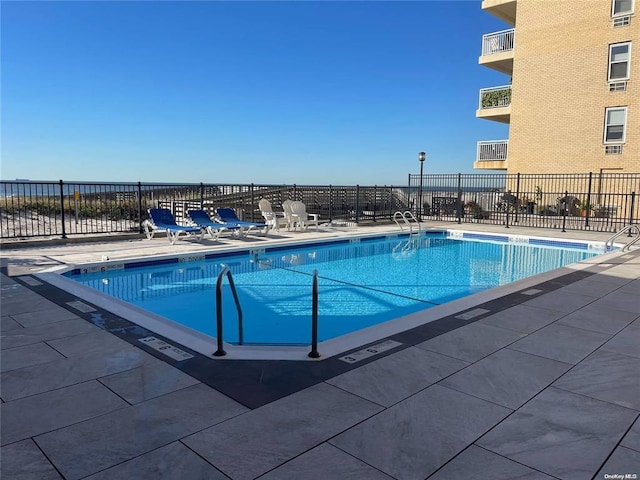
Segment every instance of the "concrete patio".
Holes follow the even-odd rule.
[[[284,362],[254,363],[246,376],[256,375],[266,396],[271,388],[281,393],[252,404],[241,379],[239,361],[228,371],[210,370],[204,362],[190,370],[175,362],[89,321],[91,314],[68,307],[68,295],[42,284],[34,274],[53,265],[97,261],[104,255],[114,259],[225,248],[240,241],[196,244],[184,240],[172,246],[163,238],[52,245],[32,242],[30,247],[3,244],[1,284],[0,443],[2,479],[277,479],[401,479],[635,479],[640,471],[640,248],[589,260],[585,269],[553,278],[541,277],[534,285],[452,315],[462,326],[440,330],[418,330],[389,337],[401,346],[348,366],[333,358],[307,363],[308,369],[287,370],[285,380],[277,375]],[[303,233],[283,232],[275,239],[254,239],[257,244],[275,244],[293,240],[376,231],[398,231],[395,227],[383,226]],[[609,234],[511,228],[512,234],[605,241]],[[504,226],[429,224],[428,226],[504,233]],[[287,394],[287,380],[297,387]],[[106,312],[104,319],[121,325]]]

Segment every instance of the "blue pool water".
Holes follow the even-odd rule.
[[[275,248],[256,253],[213,255],[205,259],[174,259],[165,264],[125,265],[120,269],[89,273],[70,272],[67,276],[81,283],[211,336],[216,334],[215,286],[218,276],[226,264],[230,267],[244,313],[244,344],[310,344],[312,273],[317,269],[319,276],[319,340],[326,340],[475,293],[586,259],[600,253],[585,249],[516,243],[478,241],[448,238],[443,232],[421,236],[371,239],[352,242],[325,243],[307,247]],[[232,294],[225,278],[223,291],[224,341],[238,344],[238,321]]]

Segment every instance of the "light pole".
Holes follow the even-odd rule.
[[[423,170],[424,162],[426,158],[426,152],[420,152],[418,157],[420,164],[420,178],[419,182],[418,205],[418,221],[421,222],[422,218],[422,212],[423,206],[422,202],[423,188]]]

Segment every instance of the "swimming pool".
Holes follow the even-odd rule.
[[[324,341],[355,332],[496,287],[575,263],[602,253],[586,243],[564,242],[519,237],[429,232],[418,236],[398,235],[368,237],[292,247],[278,247],[231,253],[223,253],[112,265],[108,269],[98,266],[75,269],[65,275],[79,283],[171,320],[207,336],[216,336],[215,283],[224,266],[230,267],[244,313],[242,343],[254,345],[309,345],[311,335],[311,296],[312,272],[317,269],[319,277],[319,340]],[[224,340],[230,343],[240,343],[240,330],[233,298],[226,281],[223,288]]]

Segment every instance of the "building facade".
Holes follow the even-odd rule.
[[[479,64],[505,74],[505,84],[480,90],[477,117],[509,124],[509,139],[479,141],[474,169],[505,170],[509,173],[583,173],[587,172],[640,173],[640,19],[636,14],[638,0],[483,0],[482,9],[503,20],[512,28],[484,35]]]

